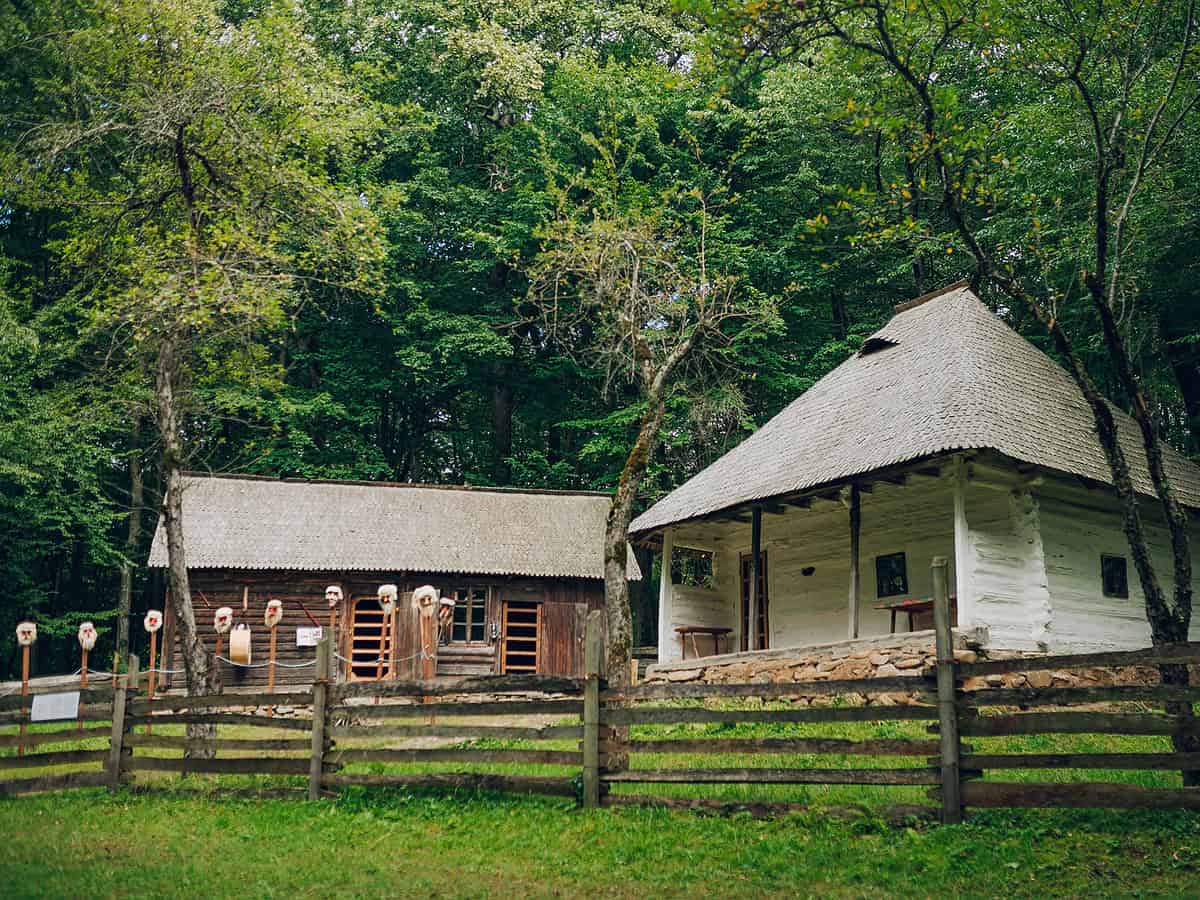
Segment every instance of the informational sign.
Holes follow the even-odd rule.
[[[317,647],[323,636],[323,627],[297,627],[296,632],[296,645],[299,647]]]
[[[30,721],[37,722],[76,719],[78,714],[80,691],[34,695],[32,703]]]

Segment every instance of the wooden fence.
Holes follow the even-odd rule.
[[[1200,720],[1192,714],[1200,687],[1165,684],[1009,687],[987,684],[988,676],[1078,669],[1200,663],[1200,643],[1124,652],[957,663],[952,652],[944,560],[934,565],[937,666],[913,676],[779,684],[654,683],[610,689],[601,678],[600,614],[587,619],[586,677],[492,676],[441,681],[336,682],[330,678],[331,647],[321,644],[313,687],[306,693],[226,694],[202,697],[140,695],[136,657],[113,687],[84,691],[78,720],[0,736],[0,795],[103,785],[113,788],[144,773],[292,776],[291,788],[315,797],[350,786],[464,787],[575,797],[586,807],[632,803],[689,806],[719,803],[728,785],[856,785],[887,789],[921,787],[919,794],[938,801],[943,822],[958,822],[971,807],[1067,806],[1200,809],[1200,787],[1151,787],[1117,781],[1005,780],[1005,772],[1140,770],[1200,773],[1200,751],[1163,749],[1152,752],[994,752],[983,744],[1021,734],[1200,736]],[[765,729],[728,733],[724,727],[907,722],[905,737],[824,735]],[[33,697],[0,697],[0,726],[26,722]],[[213,725],[214,736],[190,748],[182,725]],[[749,758],[751,764],[695,765],[695,758]],[[833,758],[824,764],[787,764],[796,758]],[[664,786],[691,786],[679,797]]]

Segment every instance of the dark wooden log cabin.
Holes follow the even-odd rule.
[[[184,528],[193,604],[202,639],[215,650],[214,611],[224,605],[233,608],[235,625],[245,623],[252,630],[250,669],[219,662],[225,688],[260,687],[266,683],[269,633],[263,622],[266,603],[273,598],[283,601],[283,619],[277,627],[276,685],[309,685],[313,676],[312,627],[330,627],[331,611],[324,594],[328,585],[339,585],[344,597],[335,610],[338,678],[358,680],[420,677],[420,637],[410,592],[426,584],[455,599],[453,623],[442,630],[436,657],[437,676],[527,672],[551,675],[582,675],[584,621],[588,610],[603,608],[602,539],[610,499],[594,493],[191,475],[185,481]],[[376,592],[381,584],[397,584],[401,593],[389,646]],[[165,599],[164,647],[169,648],[163,668],[181,667],[176,624]],[[166,566],[165,536],[159,523],[148,565],[159,568]],[[631,552],[628,567],[633,578],[641,577]]]

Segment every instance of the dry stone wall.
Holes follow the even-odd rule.
[[[924,671],[936,663],[933,630],[808,647],[699,658],[652,666],[646,671],[646,683],[797,683],[795,701],[821,707],[835,701],[828,695],[805,695],[802,686],[807,682],[878,678],[913,677],[915,691],[929,686],[919,681]],[[1128,667],[1117,669],[1052,670],[965,678],[964,688],[971,690],[993,687],[1034,688],[1157,683],[1160,677],[1156,667]],[[987,651],[980,647],[980,636],[973,632],[956,632],[954,656],[960,663],[1038,656],[1037,652]],[[891,705],[924,702],[914,693],[894,692],[868,695],[848,694],[837,699],[843,705]]]

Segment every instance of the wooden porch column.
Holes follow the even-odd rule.
[[[673,645],[673,633],[671,629],[673,597],[673,587],[671,577],[671,572],[673,553],[673,529],[669,527],[663,529],[663,540],[660,571],[660,588],[658,610],[658,663],[671,661],[670,649]]]
[[[848,633],[849,639],[857,639],[859,635],[860,621],[860,546],[861,512],[860,492],[858,486],[851,484],[849,492],[850,565],[849,590],[849,610]]]
[[[761,644],[759,608],[761,600],[759,593],[759,586],[761,574],[761,542],[762,512],[761,507],[755,505],[752,509],[751,534],[751,573],[749,597],[749,635],[747,647],[751,650],[760,649]]]
[[[954,561],[957,620],[956,625],[960,628],[972,626],[974,612],[969,579],[971,568],[971,551],[966,513],[966,502],[967,466],[962,454],[955,456],[953,464],[954,532]]]

